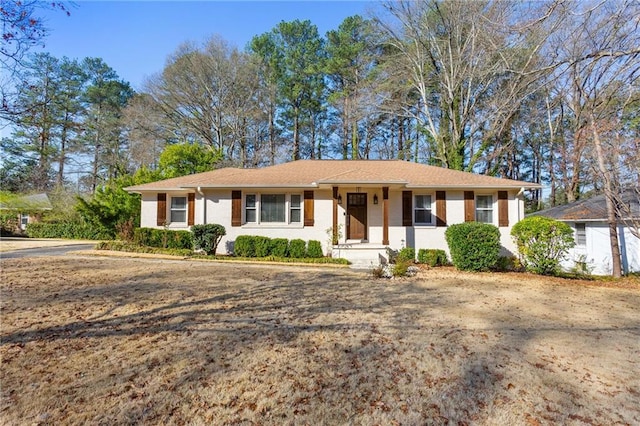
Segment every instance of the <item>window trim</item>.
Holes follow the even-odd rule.
[[[290,193],[285,195],[285,204],[288,196],[289,205],[288,206],[288,219],[287,223],[292,224],[303,224],[303,213],[304,199],[302,195],[297,193]],[[292,219],[292,211],[297,210],[299,213],[299,220],[295,222]],[[298,206],[296,207],[293,206],[292,197],[294,196],[298,196]]]
[[[246,193],[243,198],[243,223],[255,224],[259,224],[259,213],[258,215],[259,210],[258,205],[259,207],[259,201],[258,203],[259,198],[258,194],[254,193]],[[247,210],[253,210],[255,219],[254,221],[248,221],[247,216]],[[254,205],[250,207],[248,206],[247,199],[250,195],[254,197]]]
[[[586,223],[582,222],[576,222],[575,225],[575,242],[576,246],[581,247],[586,247],[587,238],[586,237]],[[582,232],[578,229],[578,225],[581,225],[582,229]],[[580,239],[581,233],[582,235],[583,240],[581,243]]]
[[[169,223],[182,224],[187,224],[188,220],[188,195],[177,195],[169,197],[171,198],[169,205]],[[173,221],[173,212],[184,212],[184,221]],[[184,208],[174,208],[173,203],[174,199],[178,199],[179,198],[184,199]]]
[[[481,223],[485,223],[494,224],[495,220],[495,198],[493,194],[476,194],[474,202],[475,202],[475,221]],[[487,222],[482,221],[478,220],[478,212],[481,211],[485,212],[487,211],[491,212],[491,221]],[[491,199],[490,208],[483,207],[479,207],[478,199],[481,197],[490,197]]]
[[[242,199],[243,205],[243,225],[271,227],[276,226],[303,226],[304,204],[303,192],[270,192],[259,192],[245,193]],[[285,195],[285,222],[270,222],[262,221],[262,197],[266,195]],[[255,216],[256,220],[252,222],[247,221],[246,209],[251,209],[255,210]],[[300,214],[300,220],[296,222],[291,221],[291,210],[299,210]],[[295,195],[299,196],[299,207],[292,209],[291,196]],[[246,201],[248,196],[255,196],[255,207],[247,207],[247,203]]]
[[[412,216],[414,226],[435,226],[435,217],[434,198],[433,194],[429,193],[418,193],[413,195],[413,218]],[[429,211],[430,222],[418,222],[416,219],[416,211]],[[423,197],[429,197],[429,208],[421,208],[417,207],[417,200],[416,202],[418,196]]]
[[[20,213],[20,228],[23,230],[25,230],[27,226],[30,222],[30,217],[28,213]]]

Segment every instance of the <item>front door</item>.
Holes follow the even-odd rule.
[[[347,239],[365,240],[367,237],[367,193],[347,193]]]

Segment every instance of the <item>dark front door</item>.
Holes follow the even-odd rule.
[[[347,239],[356,239],[363,240],[367,238],[367,193],[347,193]]]

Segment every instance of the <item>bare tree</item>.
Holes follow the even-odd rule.
[[[639,28],[640,4],[634,1],[618,1],[620,2],[580,3],[581,8],[574,12],[573,38],[566,40],[570,55],[565,59],[568,71],[579,96],[574,106],[576,112],[581,116],[589,135],[589,142],[593,148],[592,152],[599,178],[602,184],[606,200],[612,259],[612,276],[617,277],[621,276],[621,261],[617,229],[618,223],[616,201],[616,188],[620,187],[617,176],[615,156],[620,155],[613,144],[608,150],[605,139],[616,140],[615,134],[620,130],[620,117],[626,106],[637,93],[633,88],[640,77],[640,32]]]
[[[406,107],[404,112],[415,116],[428,134],[437,160],[445,167],[471,170],[483,157],[493,138],[503,132],[524,99],[539,88],[538,82],[549,70],[549,58],[540,57],[540,52],[549,37],[561,23],[554,3],[523,3],[492,1],[479,2],[422,0],[418,1],[389,1],[385,5],[393,20],[380,18],[376,21],[396,53],[393,59],[409,70],[408,79],[419,95],[421,108],[417,113]]]
[[[177,139],[187,141],[201,143],[224,152],[227,160],[234,159],[234,152],[246,145],[246,122],[255,109],[257,84],[257,70],[246,54],[237,50],[220,37],[214,36],[201,47],[191,43],[183,44],[169,59],[162,73],[147,81],[146,88],[168,120]]]

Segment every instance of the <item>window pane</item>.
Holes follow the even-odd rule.
[[[300,199],[301,199],[300,195],[291,195],[291,207],[294,208],[299,208],[300,206]]]
[[[254,195],[246,195],[246,207],[255,207],[256,205],[256,196]]]
[[[423,208],[421,209],[427,208],[427,209],[431,207],[431,196],[427,195],[417,195],[415,198],[415,208]]]
[[[301,218],[300,209],[292,209],[290,213],[290,221],[293,222],[299,223],[301,220]]]
[[[581,246],[586,245],[586,227],[584,223],[576,223],[576,244]]]
[[[170,217],[171,222],[186,222],[186,211],[182,210],[172,210],[171,213],[171,219]]]
[[[246,216],[245,218],[246,222],[250,222],[255,223],[256,221],[256,210],[254,209],[247,209],[246,212]]]
[[[477,208],[490,209],[492,208],[492,196],[478,196],[476,200],[476,206]]]
[[[492,210],[479,210],[477,211],[476,212],[476,221],[486,223],[493,223],[493,221]]]
[[[431,210],[426,210],[422,209],[424,210],[415,210],[415,223],[431,223]]]
[[[285,222],[285,194],[266,194],[261,196],[261,222]]]
[[[187,201],[186,197],[172,197],[171,200],[171,209],[186,209],[187,203]]]

